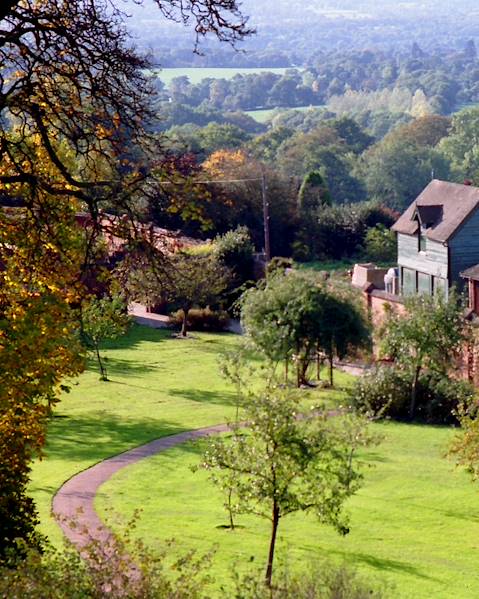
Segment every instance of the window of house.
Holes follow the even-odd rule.
[[[433,280],[433,293],[434,295],[438,295],[440,293],[446,296],[447,292],[447,280],[439,277],[434,277]]]
[[[422,252],[426,252],[426,241],[427,243],[426,237],[422,231],[419,232],[418,241],[418,251]]]
[[[416,292],[417,286],[416,279],[416,271],[411,269],[406,268],[402,268],[402,275],[401,279],[402,287],[402,295],[414,295]]]
[[[432,279],[431,275],[423,273],[417,272],[417,290],[418,294],[425,295],[432,295]]]

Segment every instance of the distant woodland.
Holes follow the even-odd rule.
[[[131,25],[139,46],[148,52],[154,65],[179,69],[179,74],[166,84],[159,77],[155,79],[159,119],[148,126],[163,138],[169,157],[164,167],[201,182],[194,210],[168,195],[145,207],[147,217],[158,224],[204,238],[221,235],[241,224],[247,227],[257,248],[261,248],[263,231],[261,186],[258,182],[265,174],[270,205],[273,253],[305,260],[317,257],[335,259],[374,253],[370,245],[382,247],[379,256],[395,249],[386,229],[432,178],[479,183],[479,144],[476,133],[479,126],[479,7],[470,0],[409,2],[355,0],[305,2],[280,0],[244,1],[243,7],[257,33],[242,44],[239,52],[225,45],[203,44],[199,55],[192,52],[191,37],[168,24],[159,24],[146,7],[132,7]],[[259,71],[228,78],[206,70],[205,79],[192,81],[180,69],[188,67],[254,68]],[[269,111],[266,119],[256,119],[258,110]],[[275,67],[284,67],[284,74],[267,71]]]
[[[185,66],[270,66],[305,66],[323,60],[323,55],[335,50],[350,50],[379,49],[387,53],[392,47],[397,51],[408,51],[414,42],[426,51],[435,53],[461,51],[468,39],[477,39],[479,35],[479,9],[476,2],[469,0],[430,0],[400,3],[390,0],[378,3],[373,0],[317,0],[313,2],[302,0],[243,0],[242,9],[250,18],[249,24],[257,30],[258,35],[250,37],[241,47],[247,53],[235,52],[224,45],[220,46],[214,42],[204,47],[202,55],[192,56],[191,32],[160,20],[152,2],[143,7],[128,6],[133,17],[129,25],[136,36],[138,46],[151,52],[155,60],[164,67]]]

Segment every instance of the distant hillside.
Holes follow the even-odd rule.
[[[125,5],[131,15],[130,26],[140,48],[149,49],[163,66],[273,66],[282,67],[305,63],[312,54],[333,49],[369,48],[378,47],[387,51],[391,48],[410,48],[414,41],[424,49],[451,48],[462,49],[467,40],[472,39],[479,43],[479,5],[476,0],[423,0],[419,2],[398,2],[394,0],[384,0],[380,3],[375,0],[242,0],[242,11],[250,17],[250,24],[257,29],[257,35],[245,42],[243,46],[249,53],[257,55],[256,62],[243,55],[235,56],[223,46],[219,52],[213,41],[204,45],[207,58],[192,57],[193,32],[181,25],[166,21],[154,5],[153,0],[145,0],[145,6],[136,5],[131,1]],[[208,47],[214,47],[215,53],[208,58]]]

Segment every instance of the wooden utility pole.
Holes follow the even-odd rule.
[[[267,188],[264,167],[262,167],[262,175],[261,179],[262,185],[263,216],[264,228],[264,249],[266,261],[269,262],[271,258],[270,238],[269,213],[269,204],[267,196]]]

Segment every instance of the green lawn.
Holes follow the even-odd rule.
[[[218,355],[236,342],[235,336],[230,334],[217,335],[199,334],[190,340],[171,339],[171,332],[135,326],[129,335],[110,345],[104,353],[108,358],[107,365],[111,382],[100,382],[95,363],[76,381],[68,395],[64,395],[49,429],[46,459],[36,464],[33,471],[32,490],[40,510],[43,530],[57,542],[59,538],[56,526],[49,517],[52,494],[67,479],[77,472],[103,459],[156,438],[192,428],[223,422],[233,411],[234,394],[226,382],[217,373]]]
[[[193,67],[187,68],[166,68],[159,70],[153,71],[168,87],[174,77],[187,76],[192,84],[199,84],[204,78],[225,79],[232,79],[235,75],[240,74],[244,75],[265,72],[269,72],[281,75],[285,74],[286,68],[264,68],[260,67],[242,68],[225,68],[201,67],[197,68]]]
[[[450,599],[479,597],[479,493],[463,472],[456,470],[443,456],[452,432],[446,428],[411,426],[388,423],[374,426],[386,436],[384,442],[367,456],[374,467],[367,470],[364,488],[350,501],[351,533],[343,539],[330,529],[318,525],[312,517],[295,516],[283,521],[280,533],[280,553],[298,568],[326,557],[351,563],[369,576],[391,580],[396,587],[393,597]],[[238,338],[230,334],[195,334],[196,339],[182,340],[172,339],[168,331],[158,331],[136,326],[129,335],[106,349],[112,382],[102,383],[93,367],[80,377],[69,395],[64,396],[50,427],[46,459],[34,466],[32,491],[40,509],[43,530],[58,544],[61,534],[49,515],[52,495],[64,480],[102,459],[161,436],[224,421],[233,416],[235,400],[234,392],[218,374],[217,362],[219,354],[236,343]],[[189,465],[197,463],[201,447],[188,444],[137,464],[119,473],[102,488],[96,505],[103,514],[107,506],[119,514],[120,522],[128,520],[136,507],[144,509],[137,532],[153,547],[171,537],[181,540],[180,546],[206,550],[216,543],[219,547],[213,570],[220,585],[235,564],[263,567],[269,530],[268,523],[251,518],[241,518],[242,528],[233,533],[217,528],[226,522],[221,498],[210,486],[203,473],[192,474]],[[342,392],[313,391],[318,398],[339,401]],[[350,379],[340,373],[337,378],[339,386],[347,384]]]
[[[297,263],[298,267],[301,269],[313,270],[319,272],[324,271],[332,273],[333,272],[346,272],[353,269],[354,265],[358,263],[366,263],[367,259],[357,259],[333,260],[322,261],[318,260],[302,263]],[[383,268],[388,268],[396,264],[382,262],[384,263],[376,263],[377,266]]]
[[[234,347],[238,340],[236,335],[196,333],[192,339],[173,339],[170,332],[135,326],[127,336],[105,346],[110,383],[101,382],[94,362],[90,364],[90,368],[73,383],[69,394],[64,394],[49,428],[46,459],[33,465],[31,491],[39,508],[41,519],[41,530],[57,544],[61,541],[61,532],[50,515],[52,496],[62,483],[76,473],[106,458],[159,437],[187,430],[224,422],[233,417],[235,410],[235,397],[232,387],[219,375],[218,360],[221,353]],[[340,383],[348,379],[345,375],[338,373]]]
[[[327,527],[317,524],[313,516],[293,516],[282,521],[280,533],[280,554],[288,563],[300,568],[327,558],[339,561],[344,560],[355,567],[368,578],[386,580],[394,586],[392,597],[426,599],[474,598],[479,596],[479,494],[464,473],[456,470],[443,456],[452,432],[448,428],[425,427],[387,423],[374,426],[384,437],[383,443],[365,455],[373,467],[366,469],[364,486],[347,506],[351,517],[351,533],[343,538]],[[160,546],[164,539],[176,538],[179,552],[191,547],[205,552],[215,544],[219,547],[214,562],[213,573],[218,585],[225,582],[233,568],[262,566],[266,559],[269,528],[268,522],[252,517],[241,517],[238,521],[244,528],[231,532],[220,527],[228,521],[222,506],[222,497],[213,489],[204,472],[192,473],[190,466],[198,463],[203,443],[187,444],[146,460],[119,473],[103,487],[96,506],[102,514],[108,506],[127,520],[138,506],[143,510],[137,533],[153,547]]]

